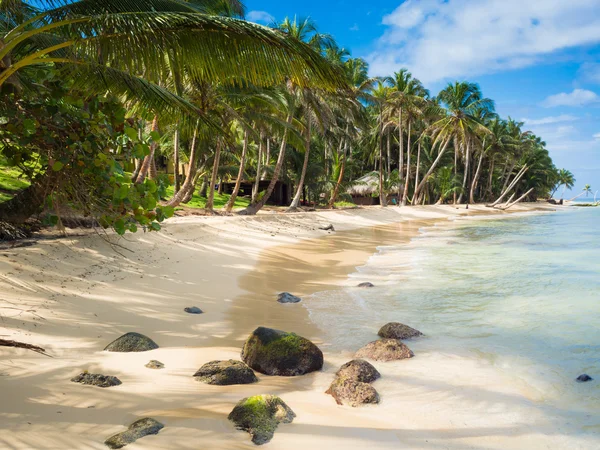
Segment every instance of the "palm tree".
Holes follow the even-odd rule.
[[[572,189],[576,181],[574,175],[569,171],[565,169],[560,169],[558,175],[558,180],[557,189],[563,186],[563,190],[561,196],[561,200],[564,196],[564,194],[567,189]]]

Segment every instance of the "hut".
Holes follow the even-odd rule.
[[[277,181],[274,190],[266,204],[270,205],[287,206],[291,203],[291,188],[289,184],[281,181]],[[240,185],[239,196],[244,196],[251,197],[254,182],[249,180],[243,180]],[[223,182],[223,193],[228,194],[232,193],[236,184],[235,181]],[[266,191],[270,183],[270,180],[259,180],[259,192]]]
[[[352,201],[357,205],[376,205],[380,204],[379,191],[380,193],[379,182],[379,174],[376,170],[369,173],[351,183],[350,187],[345,191],[352,197]],[[398,196],[396,194],[386,196],[388,203],[397,204]],[[391,188],[392,192],[397,192],[397,185]]]

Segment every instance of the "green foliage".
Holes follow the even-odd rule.
[[[205,209],[207,199],[199,196],[197,190],[193,194],[192,199],[184,205],[187,207],[192,208]],[[226,194],[219,194],[215,191],[214,198],[214,209],[222,209],[227,203],[229,201],[230,195]],[[246,208],[250,203],[250,199],[238,196],[235,201],[234,208]],[[165,198],[170,199],[174,193],[174,186],[167,186],[166,191]]]

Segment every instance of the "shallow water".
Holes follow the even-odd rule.
[[[426,333],[426,338],[407,342],[417,355],[415,360],[438,358],[468,367],[481,367],[495,372],[518,390],[536,408],[570,421],[567,425],[574,431],[600,433],[600,236],[600,208],[572,208],[566,211],[549,214],[515,216],[499,219],[475,217],[427,228],[408,245],[380,247],[377,254],[350,276],[346,288],[318,293],[305,300],[311,318],[324,332],[329,352],[350,353],[376,337],[377,329],[387,321],[401,321]],[[588,383],[576,383],[575,378],[584,372],[596,379]],[[361,281],[372,281],[377,287],[370,289],[354,288]],[[469,384],[471,373],[464,376],[463,384]],[[448,373],[461,373],[459,369]]]

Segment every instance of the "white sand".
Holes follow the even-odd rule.
[[[37,242],[36,246],[0,251],[0,337],[43,346],[53,358],[20,349],[0,348],[0,449],[105,449],[104,440],[138,418],[150,416],[166,424],[158,435],[145,437],[127,449],[222,449],[253,448],[247,433],[236,431],[226,417],[237,401],[246,396],[266,393],[279,394],[298,415],[293,424],[280,426],[268,449],[417,449],[597,448],[591,437],[577,434],[569,424],[557,425],[552,412],[536,406],[526,388],[509,383],[497,372],[452,354],[377,365],[382,375],[376,386],[384,399],[380,405],[355,409],[337,406],[332,398],[324,393],[338,367],[353,355],[331,353],[302,306],[276,304],[275,295],[284,289],[300,295],[346,283],[348,274],[369,257],[381,243],[408,240],[426,220],[443,219],[468,212],[450,207],[389,208],[285,215],[267,214],[254,217],[190,217],[171,220],[161,233],[129,235],[113,247],[99,235]],[[253,329],[261,325],[292,331],[314,340],[324,351],[326,363],[323,372],[292,378],[259,376],[259,383],[243,386],[209,386],[196,382],[191,376],[203,363],[216,359],[237,359],[244,340]],[[101,351],[110,341],[129,331],[138,331],[154,339],[162,347],[151,352],[118,354]],[[124,384],[106,389],[70,383],[70,378],[84,370],[118,376]],[[143,367],[151,358],[164,362],[165,369],[153,370]],[[206,313],[198,316],[182,312],[185,306],[200,306]],[[333,222],[337,231],[331,234],[315,228]],[[482,207],[471,207],[470,212],[504,214]],[[528,211],[536,206],[520,206],[514,211]]]

